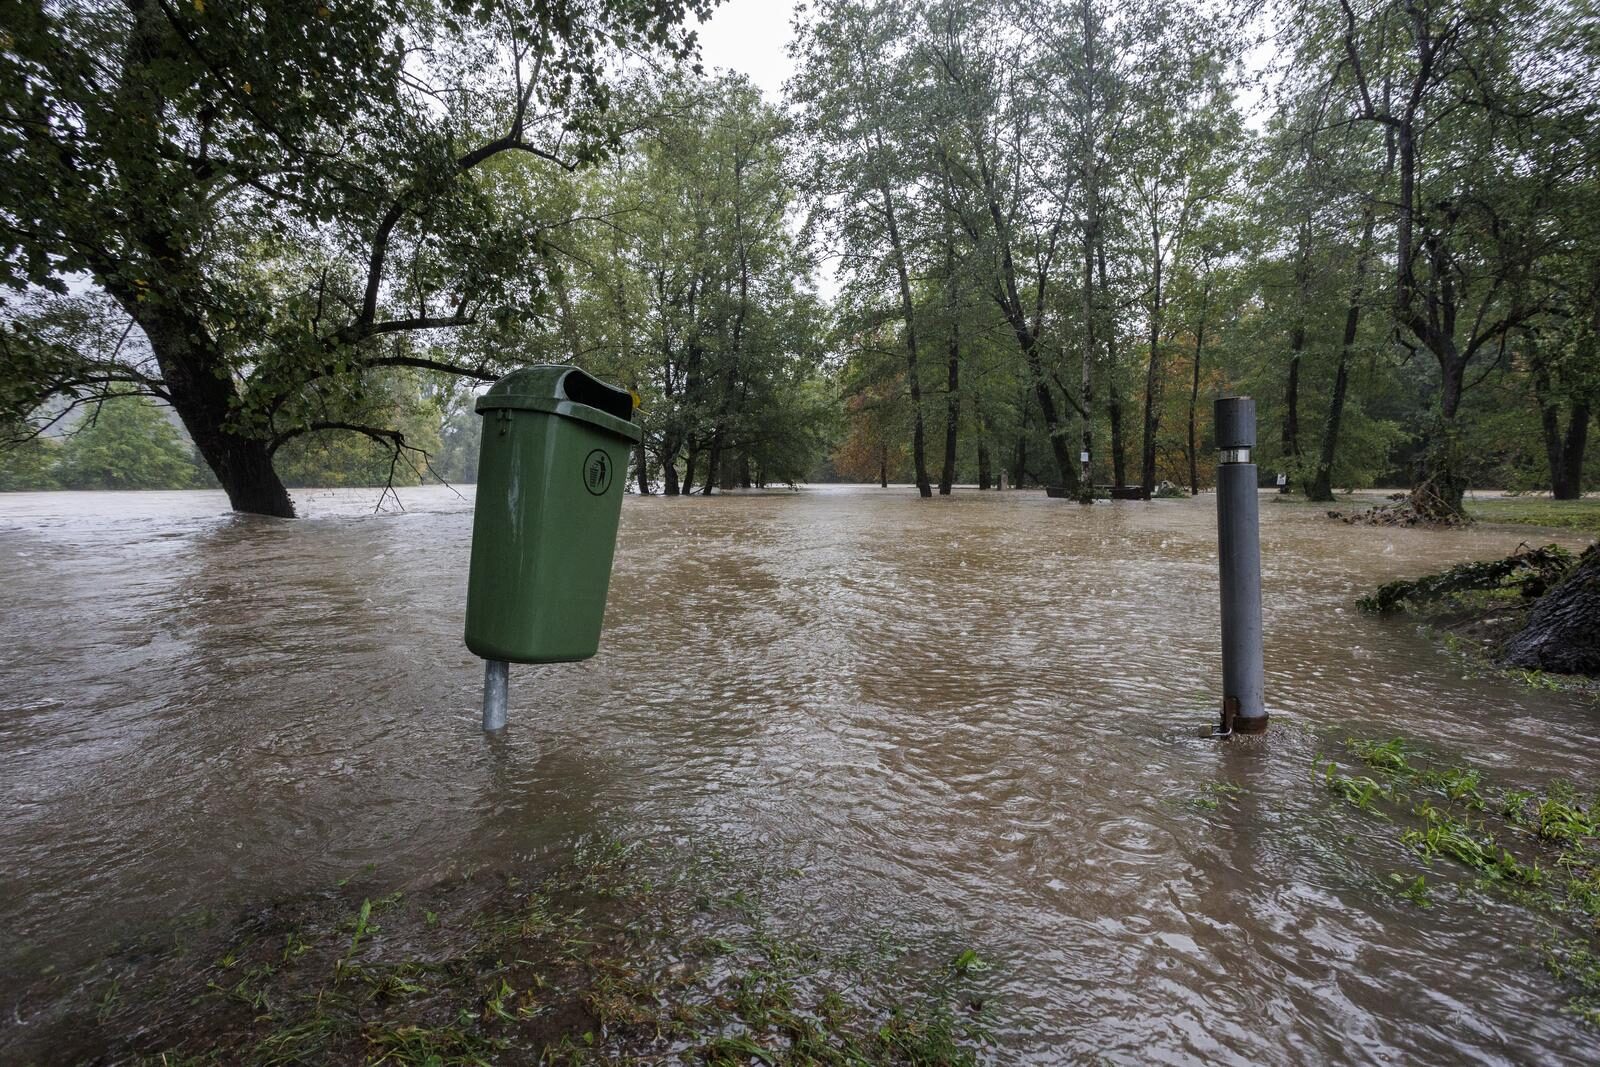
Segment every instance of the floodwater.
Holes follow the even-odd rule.
[[[1347,527],[1304,507],[1262,506],[1270,732],[1264,740],[1201,741],[1218,695],[1213,498],[1079,507],[1016,491],[920,501],[907,490],[850,489],[626,501],[602,652],[587,664],[513,668],[509,735],[488,743],[476,727],[482,668],[460,642],[471,507],[445,489],[401,490],[407,511],[372,515],[376,492],[298,493],[305,521],[230,517],[219,493],[0,495],[0,1002],[9,988],[196,908],[238,908],[327,885],[372,862],[398,883],[551,849],[588,832],[702,848],[730,844],[800,871],[788,886],[793,921],[840,941],[876,927],[973,946],[990,962],[1000,1063],[1592,1063],[1596,1038],[1560,1010],[1563,990],[1541,965],[1538,931],[1494,904],[1416,909],[1373,884],[1408,863],[1376,820],[1342,810],[1310,776],[1315,757],[1349,734],[1413,735],[1452,757],[1532,785],[1557,775],[1595,783],[1600,713],[1573,697],[1476,677],[1407,623],[1361,617],[1352,600],[1381,581],[1508,552],[1538,531],[1488,527],[1443,533]],[[1213,812],[1191,802],[1219,781],[1243,791]]]

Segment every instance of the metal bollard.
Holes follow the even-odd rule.
[[[485,732],[499,732],[505,728],[507,721],[507,708],[509,663],[499,660],[486,660],[483,705],[483,728]]]
[[[1264,701],[1261,590],[1257,469],[1249,453],[1256,442],[1255,402],[1247,396],[1216,399],[1214,424],[1219,457],[1217,477],[1218,527],[1223,673],[1223,703],[1218,736],[1265,731],[1269,720]]]

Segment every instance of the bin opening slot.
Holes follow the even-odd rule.
[[[627,392],[604,384],[581,370],[574,369],[562,378],[562,388],[567,398],[573,402],[595,408],[625,421],[631,421],[633,410],[632,396]]]

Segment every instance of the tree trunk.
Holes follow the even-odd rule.
[[[940,495],[950,495],[955,475],[956,465],[960,408],[959,376],[960,342],[953,237],[946,232],[946,271],[947,275],[946,312],[949,322],[949,334],[947,358],[947,396],[944,453],[938,491]]]
[[[679,496],[681,491],[676,463],[676,447],[671,454],[663,454],[662,461],[662,466],[664,489],[664,496]]]
[[[932,491],[926,467],[924,422],[921,401],[915,309],[903,245],[898,226],[893,195],[885,183],[880,187],[891,250],[899,287],[906,338],[907,382],[913,409],[913,459],[915,480],[920,497],[931,497]]]
[[[1021,422],[1014,450],[1012,469],[1012,488],[1019,489],[1023,487],[1026,471],[1027,447],[1027,439],[1029,427],[1029,413],[1028,394],[1024,390],[1021,407]]]
[[[1108,323],[1104,336],[1107,354],[1105,382],[1108,396],[1108,408],[1110,439],[1113,467],[1113,481],[1116,486],[1127,486],[1125,444],[1122,405],[1118,380],[1118,369],[1117,336],[1114,324]],[[1101,295],[1109,293],[1105,253],[1103,240],[1097,240],[1096,252],[1098,285]]]
[[[880,450],[880,488],[888,488],[888,476],[887,459],[888,449],[885,443]]]
[[[228,425],[237,396],[231,375],[226,373],[224,356],[201,343],[208,334],[203,323],[185,318],[177,321],[164,316],[138,315],[136,302],[133,310],[151,345],[173,407],[201,455],[222,486],[234,511],[283,518],[296,516],[288,493],[273,467],[272,450],[268,442],[238,433]]]
[[[959,341],[952,330],[948,360],[948,393],[943,463],[939,486],[939,495],[950,495],[956,472],[959,412]]]
[[[1282,447],[1284,480],[1279,489],[1280,494],[1288,494],[1301,456],[1298,403],[1299,377],[1307,332],[1304,316],[1311,299],[1310,291],[1311,218],[1308,210],[1298,233],[1293,315],[1294,319],[1290,340],[1290,355],[1281,440]]]
[[[652,495],[651,480],[649,472],[649,462],[648,453],[645,445],[641,440],[636,449],[636,461],[637,487],[640,495]]]
[[[1357,339],[1361,312],[1361,301],[1375,224],[1375,211],[1369,206],[1364,213],[1363,230],[1356,270],[1356,277],[1349,301],[1333,387],[1316,469],[1306,494],[1309,500],[1327,502],[1334,500],[1331,477],[1348,389],[1350,353]]]
[[[1466,361],[1453,352],[1453,345],[1447,345],[1438,360],[1441,371],[1441,401],[1440,414],[1416,474],[1411,495],[1411,504],[1418,514],[1431,521],[1460,521],[1465,515],[1463,503],[1466,486],[1461,470],[1461,430],[1457,415],[1464,384]]]
[[[1348,388],[1350,340],[1341,346],[1329,408],[1325,424],[1317,468],[1306,492],[1307,500],[1329,502],[1334,500],[1331,476]],[[1359,308],[1353,304],[1347,311],[1346,335],[1352,342],[1359,316]]]
[[[739,486],[743,489],[752,489],[752,480],[750,458],[747,452],[741,451],[739,455]]]
[[[1155,474],[1157,454],[1157,435],[1159,428],[1159,380],[1160,368],[1157,348],[1153,343],[1147,373],[1144,400],[1142,434],[1140,484],[1144,499],[1150,499],[1155,487]]]
[[[1081,309],[1083,321],[1080,379],[1082,430],[1080,446],[1080,503],[1091,504],[1094,498],[1093,467],[1094,358],[1098,332],[1098,320],[1095,287],[1095,254],[1099,241],[1101,207],[1099,193],[1100,162],[1098,145],[1100,124],[1097,120],[1098,57],[1097,36],[1099,21],[1090,0],[1080,0],[1078,11],[1083,63],[1077,83],[1081,113],[1081,139],[1077,148],[1083,165],[1084,209],[1082,242],[1083,264]]]
[[[294,507],[286,489],[275,471],[266,442],[223,431],[205,445],[195,433],[191,423],[179,413],[201,454],[217,477],[227,495],[233,511],[282,518],[295,518]],[[178,396],[171,389],[169,380],[168,388],[176,402]]]
[[[1539,409],[1553,498],[1557,500],[1576,500],[1582,496],[1582,465],[1591,413],[1588,401],[1578,400],[1572,403],[1568,424],[1563,434],[1560,423],[1560,403],[1551,393],[1551,383],[1547,369],[1535,357],[1534,394]]]
[[[683,495],[692,495],[695,483],[697,461],[698,463],[698,448],[691,445],[686,455],[684,477],[683,475],[682,491]]]
[[[1035,373],[1040,374],[1035,391],[1046,426],[1051,452],[1061,485],[1071,494],[1075,496],[1079,488],[1079,479],[1075,466],[1071,463],[1070,450],[1066,434],[1069,428],[1062,425],[1048,382],[1042,378],[1042,367],[1038,361],[1036,342],[1029,361]]]
[[[1188,432],[1187,441],[1191,495],[1199,495],[1197,448],[1197,412],[1204,339],[1209,297],[1210,280],[1209,276],[1203,286],[1200,314],[1196,331],[1196,339],[1188,417]]]
[[[1155,475],[1161,379],[1160,340],[1162,301],[1161,252],[1159,230],[1152,221],[1153,276],[1150,324],[1149,359],[1145,384],[1141,458],[1141,484],[1143,498],[1149,500],[1155,487]]]
[[[1590,546],[1568,577],[1541,598],[1531,612],[1524,628],[1507,642],[1502,652],[1505,662],[1514,667],[1566,674],[1600,675],[1600,546]]]
[[[1588,428],[1591,412],[1587,402],[1574,405],[1570,418],[1566,439],[1564,471],[1567,495],[1556,498],[1575,500],[1581,498],[1583,491],[1582,473]]]
[[[978,481],[978,490],[988,490],[991,485],[991,458],[986,437],[980,436],[977,447]]]
[[[722,453],[722,443],[723,433],[719,426],[713,433],[707,456],[707,467],[700,495],[707,496],[711,495],[714,487],[719,481]]]
[[[1094,398],[1092,369],[1095,343],[1093,227],[1095,215],[1091,205],[1090,220],[1085,227],[1083,283],[1082,287],[1083,343],[1080,359],[1080,400],[1083,414],[1080,454],[1080,475],[1079,502],[1087,504],[1093,502],[1094,492],[1092,469],[1093,441],[1093,414]],[[1091,185],[1091,204],[1094,197]]]
[[[1294,330],[1285,396],[1285,411],[1282,434],[1285,479],[1278,492],[1285,494],[1290,492],[1293,466],[1299,457],[1298,396],[1298,383],[1304,337],[1304,331],[1298,328]]]
[[[1118,487],[1127,485],[1126,453],[1123,426],[1123,411],[1120,397],[1113,395],[1110,399],[1108,406],[1110,437],[1113,465],[1113,481]]]

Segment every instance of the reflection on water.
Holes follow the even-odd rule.
[[[224,516],[220,493],[0,495],[0,856],[0,995],[49,966],[78,961],[176,913],[227,909],[325,885],[373,862],[399,885],[554,847],[588,830],[699,846],[735,842],[803,872],[787,890],[789,918],[827,936],[888,926],[908,937],[958,937],[996,960],[1005,1061],[1257,1062],[1582,1060],[1593,1047],[1539,963],[1536,933],[1509,916],[1407,906],[1373,890],[1371,873],[1394,868],[1392,852],[1335,812],[1308,776],[1318,745],[1349,732],[1414,734],[1471,763],[1534,783],[1555,775],[1593,780],[1600,718],[1573,698],[1472,678],[1408,625],[1360,617],[1352,599],[1378,582],[1513,549],[1529,531],[1489,528],[1441,533],[1345,527],[1304,508],[1263,506],[1268,680],[1274,727],[1265,739],[1218,746],[1196,736],[1213,711],[1219,669],[1212,499],[1076,507],[1026,492],[921,501],[899,489],[626,501],[603,650],[587,664],[513,669],[509,736],[491,744],[476,730],[481,667],[460,642],[470,513],[448,490],[405,492],[406,513],[371,515],[375,492],[306,494],[297,523]],[[1188,801],[1220,780],[1244,787],[1238,801],[1208,813]]]

